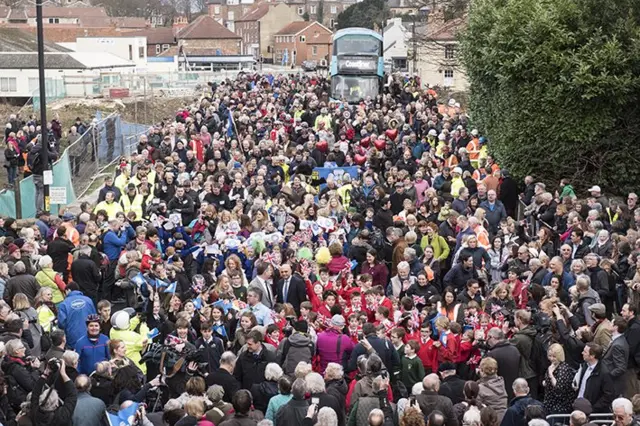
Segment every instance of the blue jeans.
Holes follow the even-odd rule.
[[[10,185],[13,185],[15,183],[17,176],[17,166],[9,166],[8,169],[8,181]]]

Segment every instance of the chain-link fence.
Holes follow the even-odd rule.
[[[97,122],[93,123],[86,132],[67,148],[69,154],[70,166],[75,194],[79,198],[83,196],[101,174],[107,172],[119,161],[122,156],[129,156],[135,149],[139,136],[147,131],[148,126],[140,124],[126,123],[119,114],[114,113],[101,120],[100,114],[97,115]]]

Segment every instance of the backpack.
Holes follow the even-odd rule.
[[[283,342],[282,363],[283,372],[287,375],[293,375],[298,364],[303,361],[308,363],[312,363],[312,358],[315,353],[315,346],[311,340],[306,346],[292,346],[288,338]]]
[[[15,412],[19,412],[21,404],[27,400],[27,393],[18,383],[11,373],[15,367],[14,363],[8,367],[8,368],[5,374],[5,378],[7,386],[7,395],[9,403]]]
[[[380,229],[374,226],[369,237],[369,243],[378,253],[379,260],[383,259],[383,254],[385,242],[385,237]]]
[[[537,334],[532,340],[532,344],[530,361],[530,365],[534,372],[546,372],[549,366],[549,361],[547,355],[547,347],[544,341],[545,340],[544,335]],[[544,377],[543,374],[538,377]]]
[[[38,150],[30,150],[27,156],[27,164],[30,170],[34,171],[34,167],[36,167],[40,164],[42,160],[41,158],[40,151]]]

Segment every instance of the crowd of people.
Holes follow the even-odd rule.
[[[640,408],[640,210],[636,193],[621,202],[594,185],[580,198],[567,179],[552,187],[529,176],[519,183],[491,157],[490,143],[473,125],[455,100],[442,98],[413,78],[392,75],[380,96],[352,105],[328,99],[328,81],[312,75],[265,75],[240,73],[236,79],[208,85],[206,93],[141,136],[132,156],[119,159],[115,173],[105,178],[96,203],[82,203],[80,213],[40,211],[34,224],[7,218],[0,220],[0,425],[98,425],[120,414],[121,424],[184,426],[306,425],[333,426],[521,426],[586,425],[605,413],[619,426],[637,425]],[[15,150],[11,129],[38,126],[12,115],[6,134],[7,151]],[[77,139],[77,126],[68,134]]]

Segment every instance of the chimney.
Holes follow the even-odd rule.
[[[175,16],[173,20],[173,24],[172,26],[174,35],[177,35],[180,30],[188,25],[188,21],[186,17],[184,16]]]

